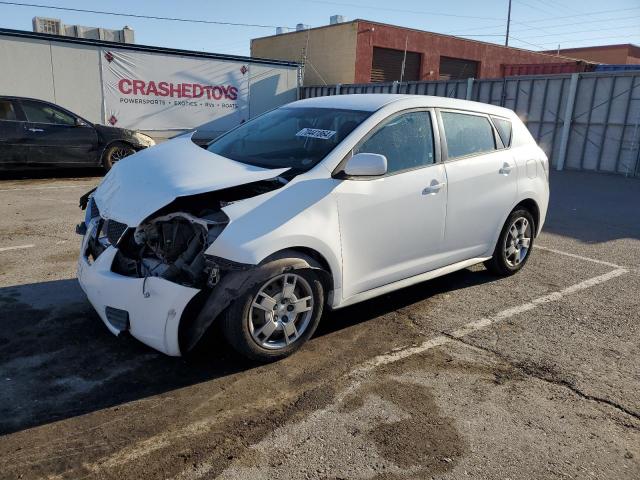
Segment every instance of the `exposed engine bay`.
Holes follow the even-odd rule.
[[[220,191],[179,198],[165,207],[135,228],[128,228],[117,242],[118,252],[111,267],[113,272],[136,278],[159,277],[186,286],[198,288],[213,287],[219,280],[219,266],[204,253],[220,234],[230,220],[221,209],[226,205],[235,201],[265,193],[286,184],[287,180],[279,177],[275,179],[253,183]],[[107,231],[110,220],[106,220]]]
[[[188,286],[213,286],[217,281],[217,270],[213,264],[207,261],[204,252],[219,235],[229,220],[222,211],[202,212],[198,217],[186,212],[176,212],[156,217],[140,225],[120,243],[120,253],[114,263],[114,271],[131,276],[144,277],[156,276]]]

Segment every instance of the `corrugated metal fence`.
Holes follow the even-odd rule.
[[[640,177],[640,71],[630,72],[597,72],[542,76],[516,77],[502,79],[468,80],[363,84],[350,84],[301,87],[300,98],[353,93],[397,93],[442,96],[472,100],[503,106],[514,110],[525,123],[534,137],[546,152],[555,168],[563,169],[599,171]]]

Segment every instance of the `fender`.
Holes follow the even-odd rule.
[[[183,325],[183,318],[180,327],[181,335],[180,348],[183,353],[192,350],[217,317],[235,300],[239,298],[257,285],[277,275],[299,269],[312,269],[324,272],[321,266],[313,259],[305,255],[286,250],[264,260],[266,261],[258,265],[248,265],[225,261],[227,268],[229,268],[220,281],[212,290],[204,305],[193,322]]]

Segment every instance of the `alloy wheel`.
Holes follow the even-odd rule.
[[[531,223],[524,217],[517,217],[512,223],[505,239],[504,252],[506,262],[510,267],[514,268],[520,265],[526,258],[529,252],[531,244]]]
[[[314,306],[312,290],[306,279],[295,273],[287,273],[275,277],[267,281],[260,289],[253,299],[249,312],[248,326],[252,339],[259,345],[264,348],[273,350],[285,348],[295,342],[304,334],[310,323],[313,313]]]
[[[113,164],[122,159],[132,154],[132,150],[124,147],[119,147],[114,149],[111,153],[111,163]]]

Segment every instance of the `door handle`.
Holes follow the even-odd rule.
[[[39,128],[29,128],[28,130],[32,132],[44,132],[44,130]]]
[[[505,175],[505,176],[510,174],[512,170],[512,165],[505,161],[502,167],[499,171],[500,174]]]
[[[443,183],[439,183],[437,180],[433,180],[429,186],[425,187],[422,191],[422,195],[436,194],[437,193],[447,184]]]

